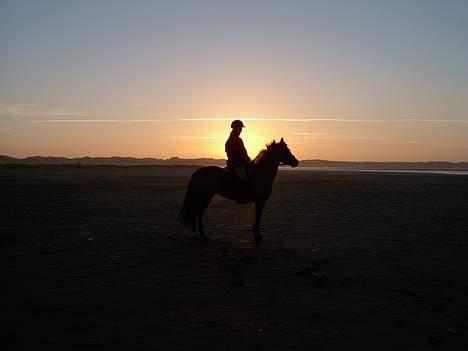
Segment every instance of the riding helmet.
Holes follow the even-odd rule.
[[[243,124],[243,122],[239,120],[234,120],[231,124],[231,128],[239,127],[241,128],[246,127]]]

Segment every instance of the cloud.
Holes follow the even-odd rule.
[[[40,113],[41,115],[52,116],[76,116],[83,115],[83,112],[64,111],[47,111]]]
[[[221,136],[193,136],[177,135],[168,136],[171,137],[169,138],[182,139],[190,139],[188,140],[195,139],[193,140],[200,139],[222,139],[225,137]]]
[[[313,136],[314,133],[296,132],[292,132],[293,136],[289,136],[288,139],[293,139],[295,144],[305,144],[304,140],[311,139],[320,139],[318,140],[327,139],[352,140],[380,141],[396,141],[400,143],[403,143],[419,145],[430,145],[434,143],[430,141],[416,140],[405,140],[394,138],[375,136],[355,136],[337,135],[333,136],[321,135]],[[459,148],[468,149],[467,145],[454,144],[442,143],[435,143],[437,145],[451,147]],[[298,142],[295,140],[301,140]]]
[[[44,124],[53,123],[124,123],[159,122],[174,122],[174,120],[166,119],[43,119],[41,120],[29,120],[23,122],[30,123]]]
[[[324,122],[347,123],[467,123],[468,125],[468,120],[456,119],[370,119],[336,118],[240,118],[244,121],[271,122]],[[232,121],[234,118],[182,118],[181,121]]]
[[[433,123],[452,123],[468,124],[468,120],[456,119],[352,119],[322,118],[242,118],[243,121],[272,122],[302,122],[345,123]],[[44,119],[23,121],[30,123],[140,123],[163,122],[177,123],[188,122],[230,121],[234,118],[154,118],[152,119]],[[90,114],[76,111],[47,111],[31,113],[22,111],[20,115],[27,116],[39,115],[54,116],[76,116]],[[325,136],[332,134],[321,133]]]
[[[313,132],[292,132],[291,134],[295,135],[304,136],[342,136],[342,134],[335,133],[331,133]]]
[[[6,103],[0,100],[0,116],[19,117],[44,116],[76,116],[85,114],[81,111],[68,111],[53,109],[47,109],[38,104],[20,103],[21,104],[15,103],[16,104]]]
[[[40,105],[34,104],[9,104],[2,101],[0,101],[0,115],[22,116],[31,113],[31,111],[39,106]]]
[[[447,143],[435,143],[436,145],[448,147],[452,147],[464,149],[468,149],[468,145],[455,144]],[[410,141],[406,141],[406,143],[411,144],[421,145],[434,144],[432,141],[412,140],[408,140]]]
[[[171,138],[182,139],[227,139],[228,135],[216,135],[211,135],[169,135],[167,136]],[[244,140],[259,139],[264,140],[268,140],[268,137],[257,135],[244,135],[243,138]]]
[[[336,139],[357,140],[373,140],[377,141],[386,140],[396,140],[398,139],[385,137],[375,136],[356,136],[334,135],[310,135],[307,133],[296,133],[292,132],[293,136],[292,136],[288,138],[297,139]]]
[[[122,115],[125,111],[116,112],[104,111],[85,111],[67,110],[52,108],[47,108],[40,104],[26,103],[10,103],[0,100],[0,116],[19,117],[46,117],[101,116],[111,116]],[[387,119],[357,118],[305,118],[283,117],[274,118],[270,117],[239,117],[244,121],[267,122],[280,122],[293,123],[297,122],[308,123],[405,123],[437,123],[468,124],[468,119],[448,119],[406,118]],[[143,119],[60,119],[50,119],[30,120],[24,122],[37,123],[140,123],[163,122],[229,122],[237,117],[187,117],[185,118],[165,118]],[[126,108],[136,108],[144,105],[136,103],[125,104]]]

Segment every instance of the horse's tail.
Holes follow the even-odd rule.
[[[186,191],[184,200],[182,208],[179,217],[182,223],[186,226],[191,226],[191,230],[194,231],[196,230],[196,217],[194,193],[193,176],[192,175]]]

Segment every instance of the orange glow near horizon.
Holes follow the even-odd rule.
[[[437,160],[468,161],[468,145],[466,141],[466,130],[468,122],[452,123],[440,120],[432,123],[393,119],[387,114],[382,114],[380,122],[373,120],[371,112],[363,113],[363,117],[347,120],[343,118],[325,118],[318,106],[316,113],[306,113],[305,107],[294,114],[286,114],[285,107],[288,103],[280,100],[263,105],[259,100],[255,105],[250,99],[246,99],[246,108],[235,111],[233,102],[221,97],[216,105],[199,102],[196,106],[189,103],[180,103],[185,109],[175,114],[170,112],[169,106],[164,110],[158,111],[155,105],[140,105],[130,106],[116,113],[103,113],[55,117],[56,111],[49,112],[49,117],[30,117],[36,107],[22,107],[18,114],[23,113],[24,117],[15,119],[0,132],[0,153],[14,157],[47,156],[81,157],[86,156],[120,156],[166,158],[174,157],[187,158],[225,158],[224,145],[231,131],[230,124],[233,119],[242,119],[246,126],[241,135],[249,155],[252,159],[271,141],[283,137],[297,158],[360,161],[432,161]],[[241,101],[246,97],[239,93],[233,96]],[[203,118],[199,116],[222,116]],[[3,110],[13,107],[3,106]],[[224,111],[234,111],[231,115]],[[297,118],[286,116],[303,116]],[[172,116],[167,118],[158,116]]]
[[[20,127],[3,130],[0,142],[1,154],[17,157],[25,157],[34,155],[76,157],[91,156],[121,156],[167,158],[176,156],[183,158],[225,158],[224,145],[231,131],[230,124],[231,119],[242,118],[238,113],[237,117],[209,120],[185,120],[179,119],[159,121],[143,120],[137,122],[129,120],[109,122],[39,123],[22,123]],[[437,160],[466,161],[468,153],[463,124],[448,125],[444,128],[451,131],[449,135],[437,134],[438,125],[405,123],[363,123],[297,122],[250,120],[248,116],[244,121],[245,127],[241,135],[249,154],[252,159],[274,139],[279,140],[282,136],[298,159],[318,159],[364,161],[422,161]]]
[[[24,104],[10,104],[0,101],[0,110],[14,115],[0,126],[0,154],[16,157],[24,157],[37,155],[75,157],[92,156],[119,156],[169,158],[176,156],[182,158],[225,158],[224,145],[231,131],[230,124],[233,119],[242,119],[246,126],[241,135],[249,155],[252,159],[272,140],[284,137],[294,155],[299,159],[316,159],[362,161],[468,161],[468,146],[466,136],[468,121],[451,122],[440,118],[437,114],[427,114],[427,120],[413,121],[397,110],[385,109],[377,114],[374,105],[360,105],[352,100],[352,93],[344,89],[331,91],[328,99],[317,87],[312,98],[301,98],[297,87],[271,84],[252,78],[242,80],[233,77],[231,81],[220,79],[219,83],[207,78],[205,91],[198,90],[199,86],[190,86],[179,89],[176,81],[162,92],[154,92],[150,89],[138,93],[139,104],[103,104],[96,112],[62,109]],[[283,81],[273,73],[269,80],[277,83]],[[242,67],[241,71],[248,71],[248,67]],[[149,81],[148,87],[156,83]]]
[[[187,155],[184,157],[201,157],[226,158],[224,147],[225,142],[229,136],[231,130],[229,126],[230,122],[226,121],[225,123],[218,123],[210,126],[210,123],[205,123],[201,130],[209,132],[201,133],[200,130],[197,134],[177,136],[168,136],[168,138],[176,139],[177,143],[181,146],[184,144],[192,144],[190,148],[182,148],[176,155]],[[244,142],[244,144],[252,160],[268,143],[275,138],[271,134],[269,126],[263,130],[253,123],[246,123],[248,126],[244,128],[240,136]]]

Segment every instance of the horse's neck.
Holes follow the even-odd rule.
[[[280,163],[275,160],[269,155],[265,155],[265,157],[257,166],[257,172],[263,177],[261,178],[266,178],[272,182],[273,182],[276,176],[278,171],[279,164]]]

